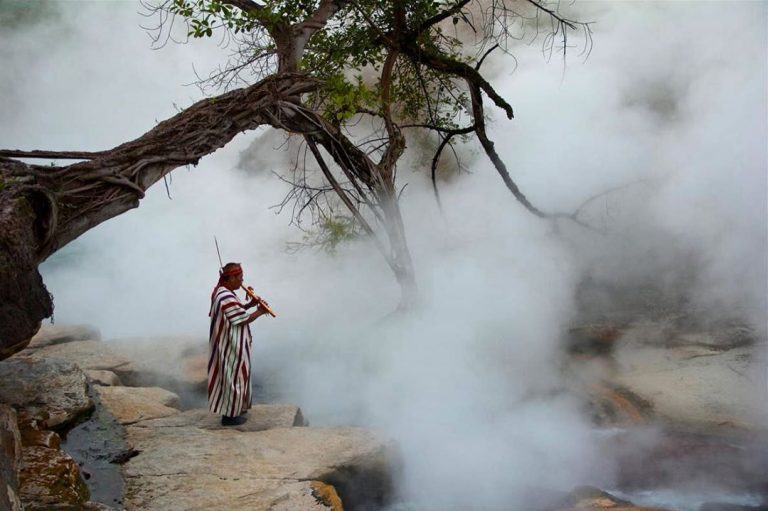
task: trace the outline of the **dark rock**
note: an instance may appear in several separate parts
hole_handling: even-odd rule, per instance
[[[567,340],[567,348],[569,352],[574,355],[597,356],[604,356],[610,354],[616,342],[620,339],[623,334],[623,327],[606,323],[595,323],[576,326],[569,329]]]
[[[18,475],[21,457],[21,442],[20,435],[17,425],[16,413],[12,408],[0,404],[0,509],[12,511],[21,511],[21,505],[18,495]]]
[[[111,458],[108,462],[115,464],[123,464],[127,462],[132,458],[136,456],[142,452],[136,449],[131,448],[122,451]]]

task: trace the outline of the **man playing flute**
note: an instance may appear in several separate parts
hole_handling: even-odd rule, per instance
[[[209,315],[211,319],[210,328],[208,372],[208,391],[209,411],[222,415],[221,423],[225,426],[233,426],[243,424],[246,420],[245,414],[251,407],[251,362],[250,355],[252,340],[249,324],[267,312],[266,308],[253,299],[242,305],[234,291],[243,285],[243,273],[240,263],[228,263],[221,269],[218,282],[212,293],[212,300]],[[246,310],[256,307],[255,311],[250,313]]]

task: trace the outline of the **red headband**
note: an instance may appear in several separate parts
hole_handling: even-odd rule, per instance
[[[230,269],[220,271],[220,276],[225,277],[235,276],[242,275],[243,271],[240,265],[235,266],[228,268]]]

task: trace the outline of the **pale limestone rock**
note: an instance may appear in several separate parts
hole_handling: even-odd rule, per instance
[[[104,386],[121,386],[122,384],[119,377],[114,372],[106,370],[86,370],[86,374],[89,380],[92,384]]]
[[[221,416],[201,409],[190,410],[169,417],[156,419],[144,422],[140,426],[149,428],[172,427],[193,426],[202,429],[235,429],[241,431],[261,431],[274,428],[299,427],[308,425],[299,408],[293,405],[269,404],[260,404],[252,407],[247,414],[248,421],[240,426],[230,427],[221,426]]]
[[[46,346],[71,342],[75,341],[94,340],[100,340],[100,335],[97,329],[86,325],[71,325],[59,326],[43,324],[38,332],[31,340],[26,349],[31,350],[38,349]]]
[[[616,356],[618,363],[614,380],[651,403],[657,417],[679,430],[704,433],[709,432],[729,433],[741,430],[768,431],[768,411],[764,406],[764,394],[766,386],[765,369],[768,364],[765,345],[758,344],[722,351],[714,351],[706,346],[690,346],[683,348],[644,347],[626,346],[617,351]]]
[[[21,447],[20,434],[17,424],[16,412],[10,407],[0,404],[0,509],[14,511],[21,511],[21,504],[18,497],[18,475],[21,457]]]
[[[85,341],[75,341],[47,346],[36,350],[29,355],[31,358],[46,359],[59,359],[71,362],[86,370],[109,370],[117,373],[130,370],[131,359],[115,354],[114,350],[106,343],[99,341],[87,340]]]
[[[205,429],[191,423],[197,415],[187,413],[176,425],[170,424],[178,418],[147,421],[127,427],[129,444],[142,452],[123,466],[126,479],[126,510],[158,511],[205,510],[215,511],[248,510],[309,510],[334,509],[311,495],[309,481],[322,481],[334,485],[347,506],[384,502],[391,489],[392,444],[372,432],[357,428],[278,428],[259,431],[245,431],[227,428]]]
[[[94,404],[88,396],[88,389],[86,376],[80,368],[74,364],[63,360],[50,359],[50,360],[18,356],[0,362],[0,403],[12,405],[19,410],[19,421],[36,421],[42,429],[58,429],[74,421],[79,417],[93,409]]]
[[[95,389],[103,406],[113,415],[118,422],[124,425],[150,419],[165,417],[179,413],[179,399],[176,394],[158,387],[123,387],[119,386],[107,387],[97,386]]]

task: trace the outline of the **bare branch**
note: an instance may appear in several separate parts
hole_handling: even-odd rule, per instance
[[[56,151],[34,150],[30,151],[14,150],[0,150],[0,157],[19,158],[52,159],[90,160],[102,156],[105,152],[62,151]]]
[[[470,0],[462,0],[451,8],[441,12],[421,23],[413,32],[418,35],[429,29],[433,26],[450,17],[457,15],[468,4]]]
[[[510,176],[506,166],[496,151],[493,143],[488,137],[485,128],[484,111],[482,101],[482,94],[479,86],[468,80],[467,84],[470,90],[472,101],[473,113],[475,124],[475,132],[483,148],[488,156],[491,160],[506,186],[520,203],[531,213],[541,218],[546,218],[549,216],[531,204]]]
[[[266,10],[265,6],[260,5],[255,2],[251,0],[222,0],[222,3],[230,5],[235,7],[241,10],[242,12],[253,15],[258,18],[260,18]]]

